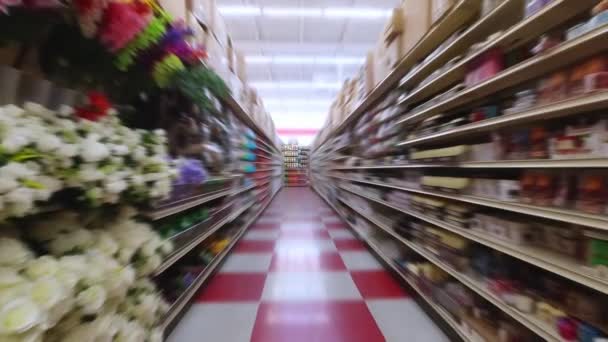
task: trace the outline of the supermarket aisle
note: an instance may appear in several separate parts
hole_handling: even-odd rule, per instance
[[[169,342],[193,342],[208,341],[236,342],[245,341],[268,342],[282,341],[297,342],[329,342],[338,341],[351,342],[398,341],[421,342],[438,342],[448,340],[443,334],[366,249],[350,232],[331,209],[309,188],[288,188],[279,193],[264,215],[250,228],[221,269],[201,292],[198,299],[170,337]]]

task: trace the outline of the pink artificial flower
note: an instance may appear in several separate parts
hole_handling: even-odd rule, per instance
[[[151,17],[152,12],[150,8],[142,2],[138,1],[130,3],[112,1],[109,4],[104,15],[100,30],[100,40],[110,51],[115,52],[123,48],[141,32],[147,25]]]
[[[24,5],[29,8],[40,9],[45,9],[59,7],[61,6],[61,2],[58,0],[23,0]]]
[[[7,14],[8,14],[8,7],[12,7],[16,6],[21,5],[21,0],[0,0],[0,12]]]
[[[73,0],[73,6],[75,7],[82,33],[85,37],[90,38],[94,37],[96,34],[98,25],[102,18],[102,16],[107,5],[107,0]]]

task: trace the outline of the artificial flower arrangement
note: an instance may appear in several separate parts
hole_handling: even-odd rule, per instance
[[[11,105],[0,108],[0,219],[24,216],[38,212],[52,196],[64,190],[70,192],[70,200],[75,199],[89,207],[126,202],[131,203],[145,203],[155,199],[161,199],[169,195],[175,171],[167,160],[166,139],[163,130],[149,131],[133,129],[123,126],[103,94],[92,93],[89,97],[89,105],[74,109],[64,106],[58,113],[33,103],[28,103],[22,108]]]
[[[171,242],[161,240],[149,226],[134,219],[135,209],[121,206],[109,221],[107,213],[90,212],[85,215],[69,211],[63,211],[32,219],[20,225],[19,229],[11,225],[0,226],[0,341],[55,341],[59,342],[104,341],[162,342],[162,331],[156,327],[160,319],[167,311],[168,307],[153,284],[146,277],[159,266],[161,261],[172,249]]]

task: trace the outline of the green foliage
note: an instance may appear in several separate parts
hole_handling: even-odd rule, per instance
[[[210,97],[210,94],[218,99],[225,99],[229,94],[229,90],[226,83],[212,70],[202,65],[191,69],[179,71],[173,78],[173,86],[184,95],[203,110],[209,110],[213,108],[213,102]]]
[[[120,70],[125,71],[133,64],[135,59],[140,52],[145,50],[160,41],[166,31],[166,27],[167,23],[165,18],[159,18],[155,17],[150,22],[146,28],[131,42],[123,49],[118,54],[115,60],[116,67]]]

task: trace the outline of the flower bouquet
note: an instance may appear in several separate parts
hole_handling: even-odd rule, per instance
[[[57,192],[70,190],[75,200],[90,207],[121,202],[141,203],[167,196],[170,192],[174,171],[166,158],[166,138],[163,131],[134,130],[123,126],[105,98],[99,94],[91,94],[89,105],[75,110],[65,106],[58,113],[33,103],[27,103],[23,109],[12,105],[0,107],[0,219],[19,217],[38,212]]]

